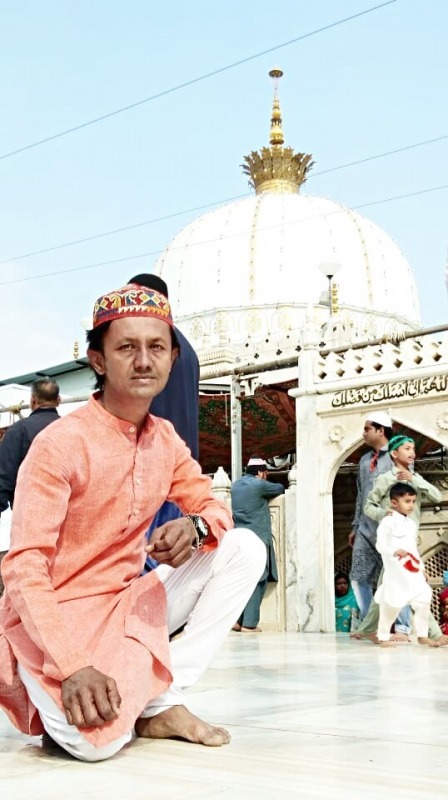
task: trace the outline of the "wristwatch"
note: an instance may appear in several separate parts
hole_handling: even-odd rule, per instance
[[[197,549],[201,547],[209,534],[209,529],[208,525],[204,519],[198,515],[190,514],[186,517],[192,525],[194,529],[196,536],[196,540],[192,545],[192,549]]]

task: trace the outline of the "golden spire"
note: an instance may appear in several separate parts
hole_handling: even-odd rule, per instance
[[[73,360],[77,360],[79,357],[79,344],[78,340],[76,340],[74,341],[73,352]]]
[[[271,119],[271,126],[270,145],[281,145],[284,143],[284,139],[282,127],[282,120],[279,100],[278,95],[278,79],[283,76],[283,71],[279,68],[274,68],[268,73],[274,80],[274,90],[273,107]]]
[[[275,193],[296,193],[305,181],[308,172],[313,164],[311,155],[300,153],[294,153],[292,148],[283,146],[284,142],[280,104],[278,96],[278,82],[283,74],[281,68],[275,67],[268,74],[274,79],[274,95],[271,119],[270,148],[264,147],[258,152],[252,151],[250,155],[244,157],[243,172],[250,177],[249,184],[255,190],[257,194],[266,192]]]

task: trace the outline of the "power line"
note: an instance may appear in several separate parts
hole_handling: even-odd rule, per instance
[[[396,2],[398,0],[387,0],[387,1],[358,13],[341,19],[277,45],[254,54],[217,69],[174,86],[150,96],[87,121],[1,155],[0,160],[6,159],[81,130],[85,128],[133,109],[203,81],[271,53],[358,18]]]
[[[448,139],[448,134],[425,141],[416,143],[382,153],[371,156],[355,161],[346,163],[324,170],[315,173],[309,177],[314,177],[350,167],[365,163],[377,159],[413,149],[421,146],[438,142],[443,140]]]
[[[103,266],[116,264],[148,257],[159,255],[163,250],[155,250],[111,260],[104,261],[82,266],[73,267],[63,270],[56,271],[5,281],[0,281],[0,286],[10,285],[51,277],[59,276],[75,272],[92,269]],[[272,230],[283,225],[299,224],[324,216],[330,216],[334,214],[346,213],[352,210],[357,210],[394,201],[413,197],[437,191],[448,189],[448,184],[428,188],[386,198],[357,205],[351,209],[343,208],[338,209],[332,212],[328,212],[303,219],[278,224],[258,229],[261,231]],[[216,237],[212,239],[196,242],[194,246],[209,244],[229,238],[233,238],[240,236],[247,235],[248,231],[245,231],[225,236]],[[171,250],[180,249],[184,246],[179,245],[177,249],[172,246]]]
[[[0,265],[5,263],[14,262],[34,256],[40,255],[117,234],[171,219],[180,216],[209,208],[213,206],[228,203],[248,196],[252,193],[246,193],[198,206],[140,222],[70,241],[5,259],[0,260]],[[415,143],[374,155],[355,161],[346,163],[324,170],[310,174],[307,181],[318,176],[392,155],[426,145],[448,139],[448,134],[438,137]]]
[[[26,253],[21,255],[6,259],[0,260],[0,264],[18,261],[29,257],[43,254],[68,247],[102,238],[142,227],[159,222],[168,220],[185,214],[203,210],[212,206],[234,201],[248,196],[249,192],[236,196],[212,202],[166,215],[115,229],[64,243],[56,245],[36,251]]]

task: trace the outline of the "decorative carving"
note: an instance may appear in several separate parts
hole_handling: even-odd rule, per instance
[[[254,311],[252,311],[247,314],[246,318],[246,322],[245,326],[247,331],[252,334],[255,333],[263,328],[263,323],[260,314]]]
[[[438,426],[441,430],[448,430],[448,410],[445,410],[440,413],[437,417],[436,421]]]
[[[344,427],[340,424],[336,424],[330,429],[328,434],[329,438],[332,443],[339,443],[345,436],[346,432]]]
[[[204,334],[204,326],[203,322],[199,319],[195,319],[189,326],[189,337],[195,340],[202,338]]]

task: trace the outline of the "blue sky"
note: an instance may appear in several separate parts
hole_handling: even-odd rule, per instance
[[[71,359],[76,337],[84,353],[84,336],[78,321],[89,313],[97,295],[122,284],[132,273],[150,270],[160,252],[180,229],[201,212],[179,213],[249,192],[240,168],[243,155],[268,143],[272,88],[266,73],[277,63],[285,70],[280,89],[286,144],[314,155],[315,166],[303,192],[323,196],[350,207],[365,205],[359,212],[379,224],[397,242],[412,266],[420,297],[424,326],[447,322],[447,296],[444,279],[448,240],[446,188],[388,202],[378,202],[448,184],[448,139],[329,173],[330,168],[448,134],[448,113],[446,100],[448,5],[444,0],[400,0],[120,114],[10,157],[1,157],[23,147],[378,5],[374,0],[279,0],[274,4],[259,0],[228,0],[224,5],[207,0],[167,0],[162,4],[139,0],[44,0],[40,2],[3,0],[0,12],[0,98],[3,122],[0,130],[0,261],[0,298],[0,379]],[[25,259],[24,254],[169,215],[169,219]],[[120,259],[121,263],[93,267],[88,265]]]

